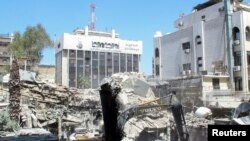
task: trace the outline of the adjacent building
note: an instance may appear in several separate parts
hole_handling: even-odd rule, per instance
[[[228,15],[233,19],[230,21],[233,26],[229,28],[233,32],[230,39],[226,39],[226,21],[225,6],[223,0],[213,1],[212,0],[196,6],[191,14],[180,16],[174,23],[174,25],[177,29],[177,31],[169,34],[163,35],[159,32],[156,33],[154,37],[154,44],[153,71],[155,79],[164,80],[180,80],[197,77],[199,81],[197,88],[200,88],[203,93],[207,93],[219,94],[218,92],[222,92],[221,94],[227,94],[229,89],[244,94],[249,94],[250,86],[250,27],[250,5],[241,2],[231,1],[231,15]],[[228,69],[227,42],[232,39],[232,53],[233,75],[234,86],[230,85]],[[187,87],[190,83],[182,85]],[[230,89],[234,87],[235,89]]]
[[[8,49],[8,45],[10,44],[12,40],[12,36],[9,34],[0,34],[0,75],[2,75],[8,72],[8,69],[10,65],[10,54]]]
[[[111,33],[109,32],[101,32],[89,30],[86,28],[84,29],[77,29],[72,32],[74,33],[65,33],[57,40],[55,48],[56,48],[56,78],[55,80],[57,84],[66,86],[71,87],[81,88],[82,87],[78,80],[83,78],[88,80],[90,88],[96,88],[103,78],[110,76],[115,73],[122,72],[140,72],[140,60],[142,52],[142,41],[138,41],[126,40],[120,39],[118,33],[117,35],[113,29]]]

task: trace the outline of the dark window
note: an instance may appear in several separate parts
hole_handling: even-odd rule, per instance
[[[155,57],[159,57],[159,49],[157,47],[155,50]]]
[[[11,43],[7,42],[0,42],[0,46],[4,46],[6,47]]]
[[[113,56],[112,58],[112,53],[108,52],[106,55],[107,59],[106,57],[107,64],[106,68],[107,72],[107,76],[111,76],[113,72],[112,71],[113,67],[112,64],[112,60]]]
[[[76,51],[74,50],[70,50],[69,53],[69,57],[71,58],[75,58],[76,56]]]
[[[201,38],[200,36],[196,36],[195,42],[196,40],[196,45],[200,45],[202,43]]]
[[[138,72],[139,70],[139,56],[134,54],[133,57],[133,70],[134,72]]]
[[[239,28],[235,27],[233,29],[233,40],[240,40],[240,32]]]
[[[245,30],[247,31],[245,31],[246,33],[246,40],[249,41],[250,41],[250,27],[248,25]]]
[[[190,49],[190,42],[186,42],[182,44],[182,46],[183,50]]]
[[[161,75],[160,74],[159,65],[156,65],[156,71],[155,69],[156,75],[157,76]]]
[[[132,72],[132,66],[133,68],[132,63],[132,54],[127,54],[127,72]]]
[[[212,79],[213,89],[220,89],[220,82],[218,78],[214,78]]]
[[[204,15],[201,16],[202,20],[205,20],[206,16]]]
[[[92,53],[92,59],[96,59],[94,60],[98,59],[98,52],[94,51]]]
[[[240,77],[236,77],[234,78],[235,80],[235,90],[240,91],[242,90],[242,78]]]
[[[85,64],[84,62],[85,66],[85,78],[90,78],[91,74],[90,67],[91,69],[91,60],[90,62],[91,58],[91,52],[89,51],[85,51],[85,56],[84,54],[85,60]]]
[[[239,53],[234,53],[234,58],[235,66],[240,66],[241,64],[241,54]]]
[[[187,70],[191,70],[191,63],[186,63],[188,64],[183,64],[183,71]]]
[[[99,55],[99,69],[100,73],[99,71],[100,74],[99,79],[100,83],[104,77],[105,77],[106,73],[105,69],[106,71],[105,66],[105,53],[104,52],[100,52]]]
[[[77,53],[77,58],[81,58],[79,59],[83,58],[83,51],[82,50],[78,50]]]
[[[126,58],[125,54],[121,53],[123,54],[120,54],[120,72],[125,72],[126,70],[126,61],[125,63]]]
[[[114,73],[118,73],[119,71],[119,54],[118,53],[114,53],[114,57],[113,57],[114,59],[113,62],[114,60],[113,64],[114,68]]]

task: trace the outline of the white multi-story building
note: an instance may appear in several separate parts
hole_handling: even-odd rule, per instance
[[[117,35],[113,29],[111,33],[105,32],[100,32],[88,30],[88,28],[83,29],[77,29],[72,33],[64,33],[58,40],[55,47],[56,49],[56,83],[62,85],[70,87],[75,87],[80,88],[79,80],[83,77],[89,81],[89,87],[96,88],[103,78],[110,76],[114,73],[123,72],[139,72],[140,64],[140,59],[142,52],[142,41],[123,40],[119,38],[118,33]]]
[[[202,86],[208,89],[230,89],[230,76],[227,70],[228,69],[227,48],[226,27],[226,18],[224,2],[221,0],[216,1],[209,1],[196,6],[191,14],[182,16],[177,19],[174,24],[178,31],[169,34],[163,35],[159,32],[156,33],[154,39],[154,77],[163,80],[169,80],[178,78],[182,78],[190,76],[198,76],[202,78]],[[232,15],[232,28],[231,26],[232,33],[231,37],[233,45],[233,74],[233,81],[235,84],[235,90],[243,92],[248,93],[250,89],[250,67],[249,69],[250,61],[250,5],[243,3],[234,1],[231,3]]]

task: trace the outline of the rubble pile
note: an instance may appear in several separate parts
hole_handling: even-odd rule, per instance
[[[208,124],[213,124],[213,121],[211,119],[201,118],[194,115],[196,114],[192,113],[186,113],[185,115],[186,125],[191,128],[208,128]]]
[[[116,88],[120,92],[111,94],[114,95],[116,103],[118,104],[118,117],[116,117],[118,124],[119,128],[123,128],[123,140],[135,140],[140,137],[141,132],[146,130],[155,129],[165,128],[171,125],[169,120],[172,115],[166,111],[154,111],[140,115],[133,113],[133,109],[131,110],[129,109],[143,105],[157,105],[156,98],[151,88],[147,83],[145,78],[142,74],[138,73],[119,73],[113,75],[109,78],[103,80],[101,87],[100,96],[105,95],[103,97],[107,95],[107,93],[101,92],[109,86],[112,93]],[[102,104],[108,102],[102,100]],[[103,111],[107,111],[107,109],[103,109]],[[105,119],[105,114],[103,118]],[[110,111],[113,109],[109,109]],[[149,134],[151,133],[146,132]],[[105,125],[106,126],[105,120]]]
[[[56,87],[47,83],[28,82],[24,82],[21,84],[22,90],[21,88],[22,100],[22,109],[21,118],[24,126],[29,128],[36,127],[44,128],[51,125],[52,127],[62,129],[72,126],[80,126],[86,128],[93,126],[98,126],[95,128],[99,128],[99,124],[101,120],[100,99],[98,94],[93,90],[87,90],[81,91],[71,90],[65,87]],[[61,127],[54,127],[59,125],[57,124],[61,124]],[[60,131],[55,131],[59,134],[60,134]]]
[[[172,117],[171,114],[166,111],[162,111],[158,113],[154,113],[136,117],[132,118],[126,122],[126,123],[124,126],[124,131],[126,134],[126,135],[123,139],[123,141],[135,140],[135,139],[139,138],[140,133],[146,130],[150,131],[150,129],[165,129],[166,131],[166,127],[170,127],[172,123],[170,122]],[[156,139],[156,136],[150,133],[146,133],[150,136],[155,136]]]
[[[33,128],[43,128],[49,131],[60,138],[67,136],[73,132],[76,127],[96,129],[100,130],[102,127],[102,118],[100,101],[100,97],[98,91],[91,89],[81,90],[73,89],[69,89],[65,87],[36,80],[32,81],[25,80],[20,82],[21,103],[20,106],[21,111],[19,115],[21,127],[30,129]]]
[[[103,80],[101,84],[102,85],[108,83],[113,88],[120,88],[121,90],[117,96],[118,103],[120,104],[120,110],[125,109],[132,106],[136,105],[155,99],[155,97],[154,93],[148,84],[147,84],[145,76],[141,73],[130,72],[127,72],[123,73],[119,73],[115,74],[110,77]]]

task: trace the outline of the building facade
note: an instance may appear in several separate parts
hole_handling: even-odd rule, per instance
[[[118,35],[113,29],[111,33],[105,32],[90,31],[87,27],[84,29],[76,29],[72,34],[64,33],[58,40],[56,44],[56,83],[64,86],[81,88],[79,81],[82,78],[87,79],[89,84],[89,88],[96,88],[102,80],[104,78],[110,76],[115,73],[122,72],[140,72],[140,60],[142,52],[142,41],[121,40]]]
[[[203,80],[203,87],[205,84],[208,89],[226,89],[231,88],[229,81],[227,53],[226,24],[225,25],[226,18],[224,2],[220,0],[221,1],[209,1],[196,6],[191,14],[181,17],[174,22],[177,31],[169,34],[162,35],[158,31],[155,35],[154,40],[154,77],[161,80],[169,80],[182,77],[195,76],[201,76]],[[250,89],[250,67],[249,69],[250,61],[250,6],[247,4],[233,1],[231,4],[232,14],[231,13],[232,21],[232,28],[231,26],[232,33],[231,37],[233,44],[233,76],[235,91],[240,91],[244,93],[248,93]]]
[[[8,45],[10,44],[12,40],[12,36],[8,34],[0,34],[0,75],[3,75],[8,72],[8,69],[10,65],[10,54],[8,49]]]

